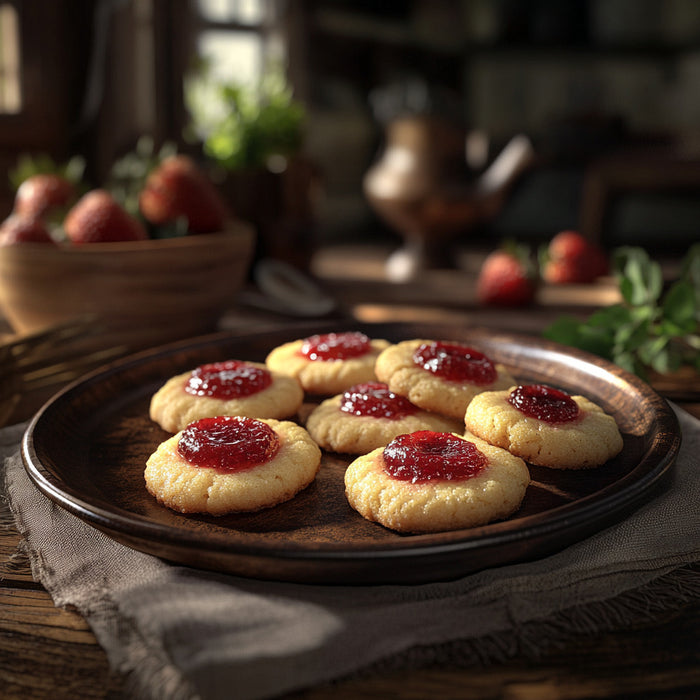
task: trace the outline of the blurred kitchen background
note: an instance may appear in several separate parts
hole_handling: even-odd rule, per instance
[[[546,240],[558,231],[574,227],[608,247],[631,243],[665,251],[682,250],[700,238],[700,3],[696,0],[279,0],[0,0],[0,170],[10,172],[24,153],[46,153],[59,163],[78,153],[85,158],[87,179],[104,183],[117,160],[134,150],[145,135],[158,147],[167,142],[207,163],[225,193],[253,218],[275,216],[281,256],[302,256],[315,246],[358,241],[394,243],[400,239],[402,223],[372,203],[368,173],[379,164],[409,179],[375,184],[382,191],[427,187],[424,178],[440,179],[445,195],[426,216],[438,230],[442,221],[450,239],[490,246],[503,239]],[[276,106],[255,134],[227,121],[232,111],[244,109],[248,89],[265,79]],[[14,194],[8,178],[0,178],[0,210],[9,214]],[[417,179],[401,155],[415,151],[423,174]],[[387,150],[394,139],[405,148],[387,161]],[[254,139],[271,139],[270,148]]]

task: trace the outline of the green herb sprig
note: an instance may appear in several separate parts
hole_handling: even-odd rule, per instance
[[[624,247],[615,250],[612,257],[612,267],[623,301],[596,311],[585,322],[567,315],[559,318],[543,332],[546,338],[590,352],[607,359],[646,380],[651,370],[664,375],[672,373],[687,365],[700,371],[700,244],[694,244],[684,258],[678,279],[669,285],[665,285],[661,267],[657,261],[652,260],[644,249],[637,247]]]

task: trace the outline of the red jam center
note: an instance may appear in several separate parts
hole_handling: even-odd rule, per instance
[[[305,339],[299,352],[308,359],[322,361],[344,360],[359,357],[369,352],[371,348],[370,339],[361,332],[345,332],[343,333],[331,333],[311,336]]]
[[[392,392],[385,383],[370,382],[356,385],[344,392],[341,399],[340,410],[356,416],[368,416],[396,420],[415,413],[418,409],[409,400]]]
[[[416,364],[426,370],[449,381],[460,382],[468,382],[479,385],[485,385],[493,383],[497,378],[497,371],[490,359],[482,353],[468,347],[453,343],[446,343],[438,341],[421,344],[414,353],[413,359]]]
[[[241,361],[231,360],[230,361],[220,362],[202,365],[193,370],[184,387],[187,393],[197,396],[206,396],[219,399],[228,399],[245,397],[256,393],[268,387],[273,382],[270,373],[266,370]]]
[[[188,425],[183,432],[178,443],[178,453],[193,466],[211,468],[223,473],[233,473],[247,470],[270,461],[279,450],[279,438],[273,429],[265,423],[251,418],[235,416],[221,416],[201,419]]]
[[[538,419],[551,424],[571,422],[577,419],[579,414],[579,408],[575,401],[565,392],[543,385],[523,385],[513,390],[507,400],[513,406],[527,416]]]
[[[464,480],[478,475],[488,464],[488,458],[472,443],[449,433],[442,433],[430,431],[420,431],[399,436],[387,445],[383,452],[385,471],[396,479],[418,483],[440,480]]]

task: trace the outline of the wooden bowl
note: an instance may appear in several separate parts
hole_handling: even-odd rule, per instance
[[[98,328],[99,344],[103,346],[122,345],[128,350],[137,350],[214,331],[224,311],[233,304],[237,292],[245,280],[254,249],[254,232],[248,224],[232,221],[226,230],[215,233],[146,241],[104,243],[57,247],[33,244],[0,247],[0,307],[15,332],[25,334],[80,317],[92,317]]]

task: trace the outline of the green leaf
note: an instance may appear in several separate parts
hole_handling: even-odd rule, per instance
[[[697,310],[694,291],[692,285],[685,279],[681,279],[675,283],[670,287],[663,300],[662,309],[664,318],[669,320],[680,327],[685,327],[690,322],[690,327],[687,332],[692,331],[694,326],[695,318]]]
[[[620,304],[615,304],[600,309],[591,314],[588,320],[588,325],[595,326],[605,327],[613,329],[622,324],[626,324],[632,322],[632,315],[630,309]]]
[[[660,297],[663,287],[663,277],[660,265],[651,260],[644,249],[633,247],[625,247],[617,250],[613,256],[613,265],[623,299],[632,306],[639,306],[655,302]]]
[[[659,263],[651,262],[648,266],[644,267],[633,265],[630,272],[634,286],[634,295],[631,302],[635,305],[640,305],[652,303],[659,299],[663,288],[663,278],[661,269]]]
[[[580,330],[577,346],[581,349],[607,359],[612,359],[614,343],[614,334],[610,329],[600,328],[595,328],[583,325]]]
[[[652,338],[641,344],[637,353],[640,360],[646,365],[650,365],[654,362],[655,358],[665,351],[669,343],[669,338],[665,337],[660,337],[658,338]]]
[[[631,322],[636,324],[645,323],[652,323],[659,319],[660,313],[658,308],[653,304],[647,304],[642,306],[634,307],[629,309]]]
[[[615,364],[628,371],[637,374],[638,372],[638,365],[633,354],[628,352],[619,352],[614,355],[612,359]]]
[[[681,277],[690,279],[696,286],[700,284],[700,243],[696,243],[689,248],[684,257],[681,270]]]
[[[84,157],[79,155],[75,155],[68,160],[63,167],[63,174],[69,181],[77,185],[83,181],[85,175],[86,165],[86,161]]]
[[[652,358],[648,364],[656,371],[663,374],[671,373],[679,369],[682,363],[681,353],[669,343]]]
[[[543,336],[548,339],[557,342],[567,345],[574,345],[578,339],[579,335],[579,328],[581,324],[579,320],[571,316],[563,315],[550,324],[543,332]]]
[[[654,327],[654,331],[657,335],[672,338],[684,336],[693,332],[696,327],[696,322],[692,319],[682,325],[679,325],[672,321],[665,319],[661,319],[658,324]]]
[[[650,326],[647,321],[620,326],[614,333],[615,343],[614,347],[620,350],[634,351],[640,347],[648,339],[650,332]]]
[[[592,327],[571,316],[562,316],[553,322],[543,333],[544,337],[554,341],[592,353],[607,359],[612,359],[613,333],[609,328],[599,327]]]
[[[665,348],[654,355],[646,364],[656,371],[663,374],[670,370],[670,354],[668,348]]]

